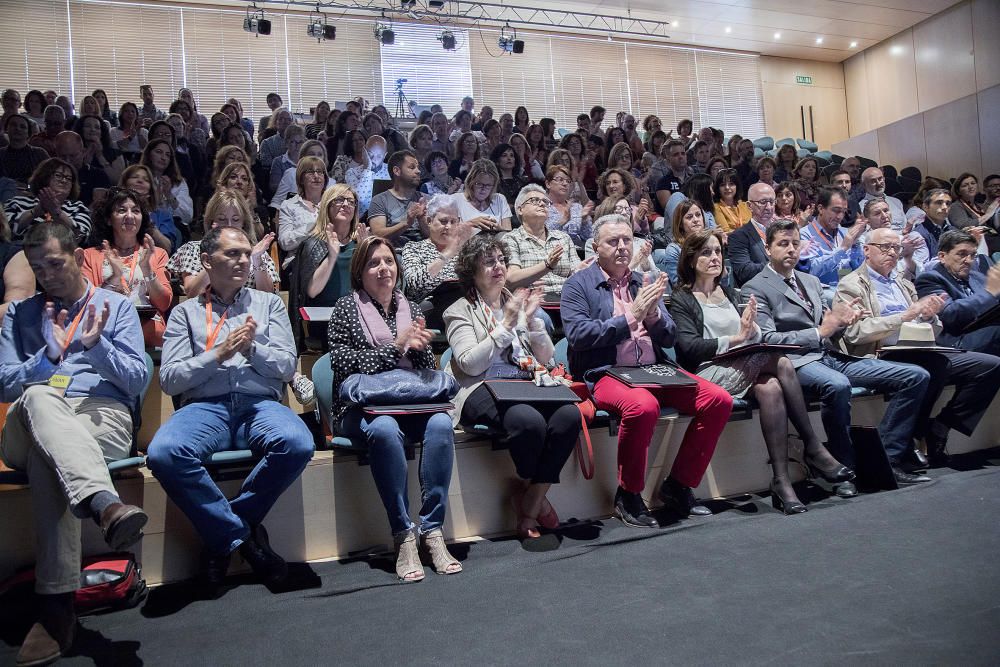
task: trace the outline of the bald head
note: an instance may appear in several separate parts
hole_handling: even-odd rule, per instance
[[[861,164],[859,159],[853,156],[844,159],[840,166],[841,169],[848,172],[851,178],[852,182],[857,182],[859,178]]]
[[[873,196],[880,197],[884,196],[885,188],[885,179],[881,170],[876,167],[871,167],[864,170],[861,177],[863,187],[868,194]]]
[[[775,193],[773,187],[765,183],[758,182],[754,184],[749,188],[748,195],[748,204],[751,209],[753,219],[757,222],[766,227],[771,223],[774,217],[775,209]]]
[[[68,162],[78,171],[83,168],[84,155],[85,154],[83,138],[75,132],[67,131],[62,131],[57,135],[55,140],[56,146],[56,156]]]
[[[890,228],[880,228],[869,232],[868,240],[864,247],[865,260],[870,268],[884,277],[888,277],[895,268],[901,253],[901,238],[899,234]]]

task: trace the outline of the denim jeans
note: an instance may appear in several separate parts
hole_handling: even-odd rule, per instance
[[[368,457],[373,478],[385,508],[392,533],[396,534],[414,527],[409,514],[407,482],[407,464],[404,448],[404,436],[415,442],[422,442],[419,467],[422,496],[420,515],[420,533],[426,533],[442,526],[446,513],[448,492],[454,459],[454,431],[449,413],[392,416],[388,415],[366,415],[358,408],[350,408],[342,419],[340,431],[350,437],[364,438],[368,448]]]
[[[239,394],[234,394],[209,400],[192,402],[178,410],[158,431],[148,449],[147,464],[168,495],[191,521],[211,554],[222,554],[233,550],[247,538],[250,526],[260,524],[277,499],[301,473],[312,457],[315,442],[304,422],[287,407],[269,398]],[[231,501],[226,498],[205,469],[203,462],[214,452],[244,448],[264,456],[245,479],[238,495]]]
[[[826,352],[821,359],[799,367],[796,371],[804,391],[821,398],[821,417],[828,440],[828,449],[837,460],[849,467],[857,465],[849,433],[851,421],[851,386],[862,387],[885,393],[888,402],[878,428],[879,434],[890,461],[895,465],[913,445],[913,438],[919,422],[922,403],[930,381],[930,374],[922,368],[911,364],[891,362],[868,358],[864,359],[851,358]]]

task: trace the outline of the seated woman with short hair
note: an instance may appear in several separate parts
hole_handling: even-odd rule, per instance
[[[142,320],[143,337],[146,347],[162,347],[167,315],[173,296],[166,271],[168,255],[162,248],[156,247],[150,233],[152,225],[148,212],[143,206],[141,196],[127,188],[115,187],[110,189],[101,207],[95,211],[93,240],[100,245],[84,250],[82,273],[93,285],[124,294],[136,307],[155,307],[156,315]]]
[[[268,220],[266,207],[260,205],[258,195],[259,190],[256,186],[251,169],[245,162],[233,162],[223,168],[215,184],[215,190],[230,189],[239,192],[247,201],[251,208],[254,219],[254,229],[258,238],[262,237],[266,230],[263,220]]]
[[[252,212],[243,195],[231,190],[218,190],[205,206],[204,217],[205,232],[216,227],[228,226],[241,228],[253,245],[246,286],[264,291],[277,292],[280,279],[268,250],[275,235],[270,233],[258,241],[254,229]],[[189,299],[200,295],[209,285],[208,275],[201,263],[200,241],[190,241],[182,246],[170,259],[167,266],[173,277],[181,281],[184,293]]]
[[[183,243],[183,236],[175,223],[170,209],[166,206],[161,204],[154,185],[155,180],[150,169],[142,164],[135,164],[125,168],[117,185],[133,191],[140,199],[140,204],[148,213],[151,223],[149,232],[157,246],[164,249],[171,256]]]
[[[437,193],[428,200],[425,216],[421,224],[425,240],[406,243],[402,248],[403,291],[408,298],[419,304],[446,280],[456,280],[455,263],[462,245],[473,235],[471,223],[462,222],[457,204],[451,196]]]
[[[854,477],[854,472],[839,463],[822,444],[813,429],[795,368],[785,355],[767,352],[751,353],[734,359],[713,363],[715,355],[761,341],[761,332],[756,322],[757,303],[752,296],[741,315],[736,308],[736,294],[720,283],[725,270],[721,231],[700,229],[692,232],[685,238],[678,267],[679,281],[672,294],[669,309],[677,328],[675,348],[679,364],[686,370],[719,385],[735,397],[744,397],[751,389],[760,409],[760,426],[768,450],[773,476],[771,487],[773,506],[788,515],[804,512],[808,509],[797,497],[788,474],[788,423],[790,419],[804,444],[806,463],[829,481],[848,481]]]
[[[448,552],[441,529],[446,515],[449,487],[454,460],[454,432],[451,419],[447,413],[391,415],[372,415],[339,399],[339,386],[353,374],[375,374],[400,368],[433,369],[437,366],[430,346],[431,333],[424,328],[418,305],[407,300],[396,287],[400,271],[392,243],[380,237],[368,236],[356,249],[350,265],[351,292],[337,301],[330,319],[328,333],[333,382],[332,428],[337,432],[364,440],[368,446],[368,458],[374,482],[386,511],[396,550],[396,576],[403,582],[418,582],[425,577],[418,553],[417,535],[430,552],[435,571],[440,574],[454,574],[462,571],[462,565]],[[422,502],[419,527],[410,519],[404,434],[416,442],[422,442],[419,467]]]
[[[503,243],[489,235],[478,235],[463,245],[457,263],[457,274],[464,296],[447,309],[444,314],[448,341],[453,353],[447,369],[462,386],[455,399],[454,422],[467,425],[484,424],[503,430],[510,454],[523,487],[517,490],[512,499],[517,518],[517,532],[523,538],[539,537],[539,526],[556,529],[560,519],[545,496],[550,486],[559,482],[559,474],[574,448],[582,423],[579,409],[572,403],[543,406],[498,403],[483,382],[496,367],[521,368],[523,364],[551,364],[554,347],[542,319],[538,317],[542,294],[541,289],[519,290],[511,294],[506,288],[508,254]]]
[[[296,183],[299,194],[280,203],[275,221],[278,241],[281,247],[289,255],[285,265],[291,262],[300,244],[313,229],[319,214],[319,205],[329,182],[325,164],[319,157],[302,157],[296,167]]]
[[[110,138],[116,148],[124,157],[129,164],[137,162],[148,140],[148,130],[142,126],[137,105],[132,102],[126,102],[121,105],[117,118],[118,124],[110,129]]]
[[[297,192],[296,175],[297,165],[286,168],[270,202],[270,207],[275,209],[279,208],[281,203]],[[326,166],[327,156],[324,142],[317,140],[307,140],[302,145],[299,155],[300,160],[305,157],[315,157],[321,159]]]
[[[92,225],[89,210],[79,198],[79,180],[75,169],[67,162],[59,158],[50,158],[40,163],[28,180],[30,194],[18,195],[4,203],[3,208],[10,225],[13,239],[20,241],[32,225],[45,222],[54,222],[62,224],[73,231],[78,243],[82,245],[90,235]]]
[[[582,248],[592,234],[590,214],[593,208],[593,203],[589,201],[586,207],[570,199],[570,195],[573,182],[569,169],[560,165],[552,165],[547,169],[545,186],[550,203],[549,214],[546,225],[550,230],[558,230],[567,233],[577,247]]]
[[[423,171],[427,174],[420,187],[420,191],[428,195],[445,194],[451,195],[459,191],[462,187],[463,183],[462,179],[453,177],[448,173],[448,159],[444,153],[433,149],[427,156],[423,164]]]

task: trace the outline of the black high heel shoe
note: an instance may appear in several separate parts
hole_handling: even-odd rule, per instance
[[[838,463],[832,468],[828,470],[824,470],[810,460],[807,455],[806,462],[811,477],[821,477],[828,482],[833,484],[851,481],[856,477],[855,472],[846,466]]]
[[[792,515],[807,512],[808,508],[796,498],[794,501],[781,498],[776,491],[775,481],[772,480],[770,487],[772,506],[776,509],[780,510],[786,515]]]

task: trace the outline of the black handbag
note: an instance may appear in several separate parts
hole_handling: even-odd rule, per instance
[[[339,397],[342,402],[364,406],[374,405],[378,406],[440,403],[448,402],[458,394],[459,386],[454,377],[442,371],[430,369],[396,369],[372,375],[356,373],[351,375],[339,387]]]

